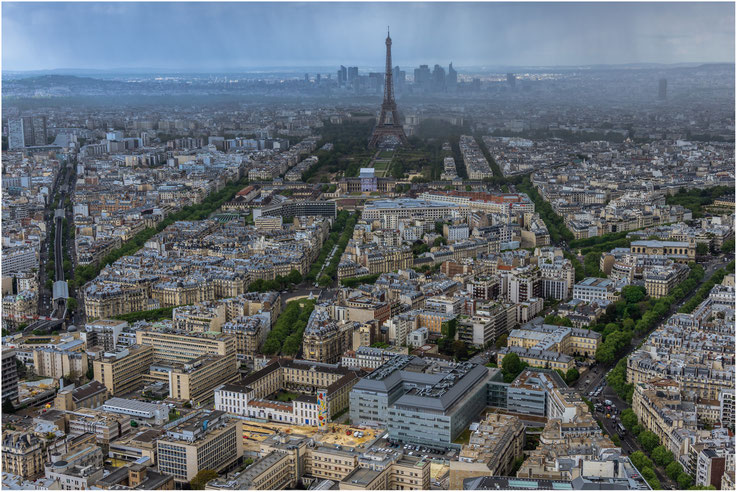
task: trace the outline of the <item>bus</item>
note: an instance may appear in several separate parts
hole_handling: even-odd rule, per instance
[[[626,434],[626,430],[622,423],[621,422],[617,424],[616,429],[619,436],[622,437]]]

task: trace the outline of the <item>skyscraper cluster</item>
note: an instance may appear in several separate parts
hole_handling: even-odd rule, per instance
[[[16,149],[34,146],[42,146],[47,144],[47,121],[45,116],[29,116],[8,120],[8,144],[10,149]]]

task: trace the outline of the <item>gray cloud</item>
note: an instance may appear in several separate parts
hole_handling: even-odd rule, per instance
[[[734,4],[730,3],[174,3],[34,3],[4,2],[2,13],[3,69],[10,70],[65,68],[121,68],[140,67],[199,70],[229,70],[271,66],[333,66],[339,63],[381,67],[386,26],[391,23],[395,62],[403,66],[452,62],[456,65],[562,65],[631,63],[734,62]]]

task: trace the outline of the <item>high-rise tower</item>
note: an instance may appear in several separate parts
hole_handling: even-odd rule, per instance
[[[400,121],[394,97],[394,93],[391,58],[391,46],[392,42],[388,30],[386,41],[386,61],[385,74],[384,97],[381,108],[380,116],[374,128],[372,136],[369,143],[369,148],[375,148],[387,141],[391,142],[390,145],[398,143],[401,144],[409,144]]]

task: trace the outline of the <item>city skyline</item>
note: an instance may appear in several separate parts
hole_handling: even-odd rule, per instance
[[[144,69],[192,72],[253,70],[283,67],[330,67],[344,64],[381,67],[382,59],[374,47],[382,40],[387,24],[392,25],[396,64],[405,67],[443,60],[459,67],[566,66],[646,64],[734,63],[734,5],[726,3],[591,4],[529,3],[514,4],[420,3],[383,4],[379,3],[248,3],[54,3],[8,3],[3,6],[3,71],[66,70],[109,70]],[[164,18],[173,29],[163,30],[154,27]],[[247,22],[258,17],[261,22]]]

